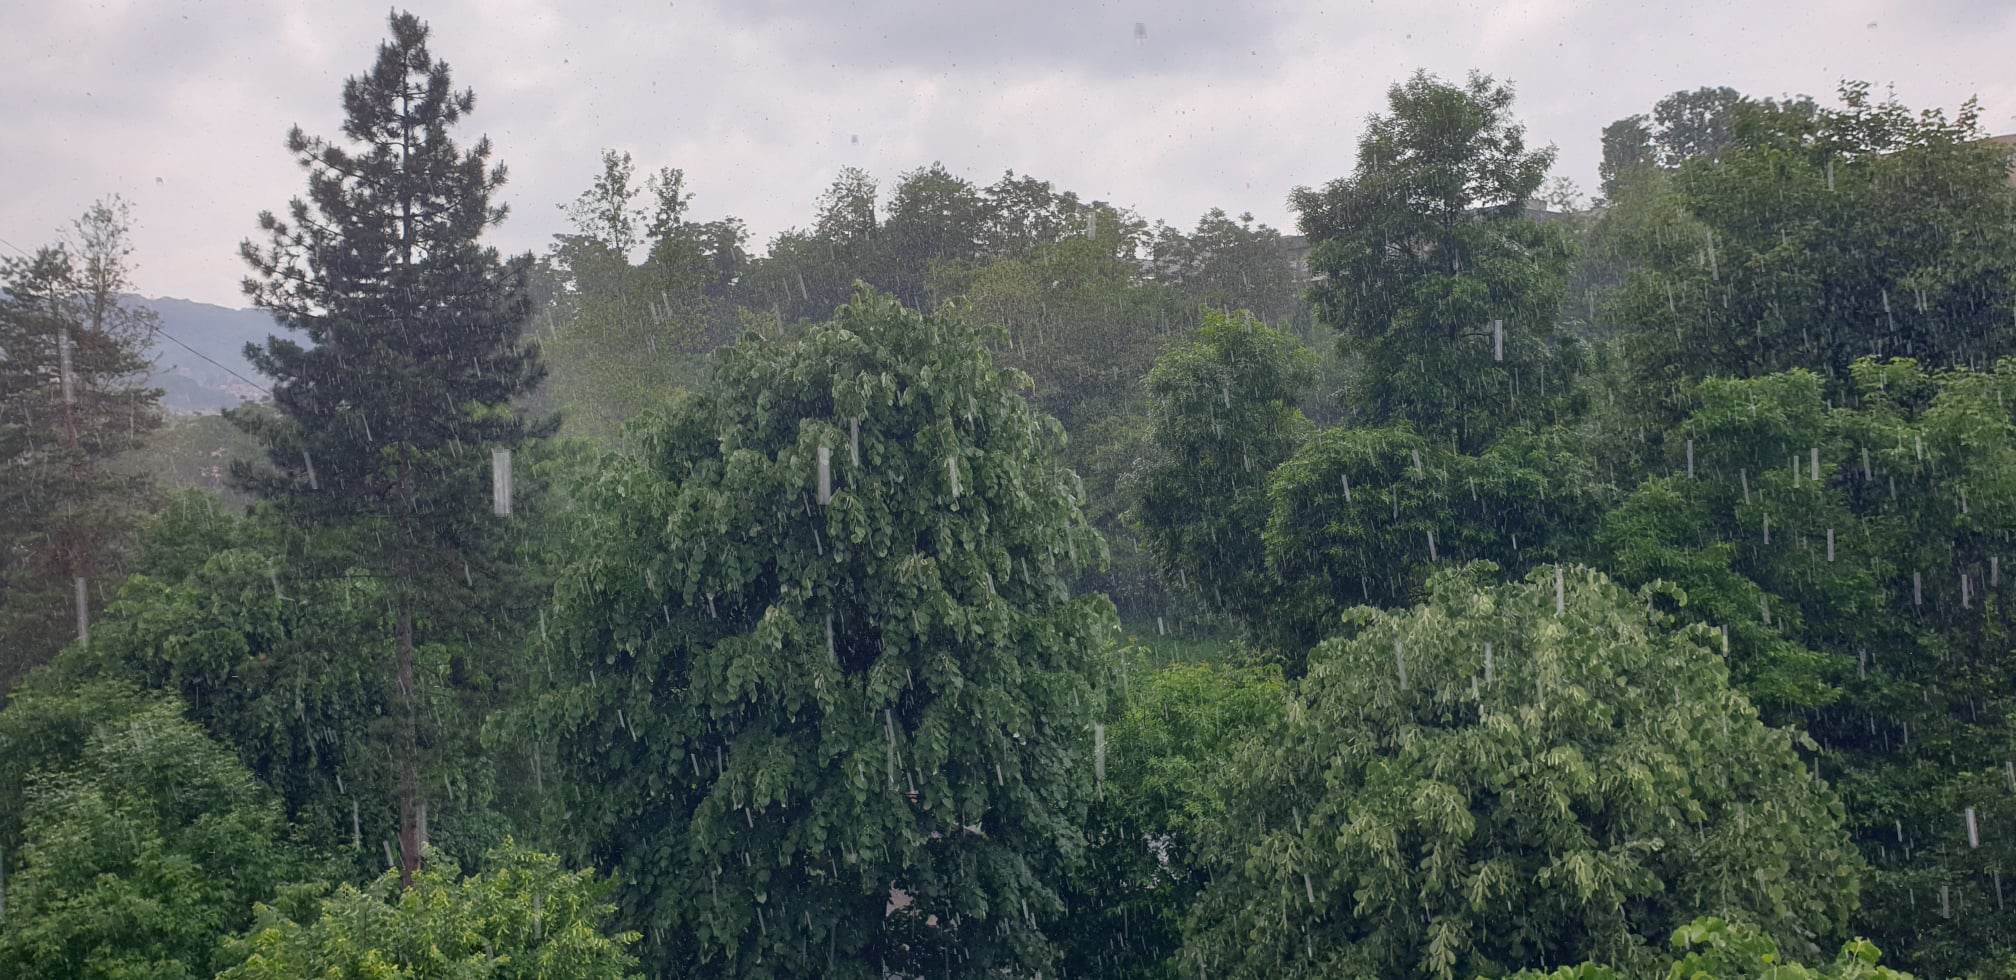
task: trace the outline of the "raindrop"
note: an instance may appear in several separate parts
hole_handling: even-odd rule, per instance
[[[817,501],[821,506],[829,505],[832,497],[830,451],[828,447],[822,445],[817,448]]]
[[[1964,821],[1970,849],[1978,849],[1980,845],[1980,838],[1975,808],[1970,806],[1964,809]]]
[[[497,516],[511,516],[512,512],[513,483],[512,476],[512,455],[510,449],[492,449],[492,468],[493,513]]]
[[[1690,479],[1695,477],[1694,442],[1692,439],[1687,439],[1685,444],[1686,476]]]
[[[1104,723],[1095,722],[1093,726],[1095,787],[1099,795],[1103,799],[1103,786],[1106,769],[1106,732]]]
[[[1503,339],[1503,319],[1493,319],[1492,323],[1493,341],[1493,351],[1494,361],[1501,363],[1504,359]]]
[[[304,447],[302,451],[302,459],[311,491],[319,491],[319,482],[316,470],[308,450]]]
[[[1835,532],[1833,528],[1826,529],[1826,560],[1831,563],[1835,561]]]
[[[1402,642],[1397,636],[1394,641],[1394,656],[1396,665],[1399,688],[1405,689],[1408,685],[1408,679]]]
[[[889,785],[893,790],[896,784],[897,759],[896,738],[893,725],[893,715],[890,709],[885,708],[885,728],[887,751],[887,777]]]
[[[1555,571],[1555,601],[1557,617],[1565,616],[1565,581],[1563,567],[1557,564]]]

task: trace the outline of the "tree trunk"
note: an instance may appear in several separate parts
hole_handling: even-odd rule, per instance
[[[66,444],[70,453],[73,480],[80,491],[84,483],[82,478],[86,468],[80,447],[80,437],[76,411],[75,383],[72,346],[69,324],[62,311],[56,311],[59,330],[59,368]],[[72,574],[78,643],[89,647],[89,615],[84,536],[76,525],[75,500],[65,503],[65,527],[61,530],[62,551]]]
[[[415,688],[413,616],[411,598],[403,595],[398,600],[396,616],[398,686],[402,701],[403,716],[401,720],[399,792],[400,801],[401,887],[409,887],[421,864],[423,807],[419,797],[417,717],[417,693]]]

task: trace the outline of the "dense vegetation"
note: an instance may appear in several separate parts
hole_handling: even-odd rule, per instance
[[[1528,146],[1509,84],[1417,75],[1394,86],[1336,181],[1292,191],[1302,239],[1217,209],[1186,230],[1010,172],[984,185],[928,164],[893,182],[845,170],[804,223],[755,250],[737,218],[696,219],[685,173],[609,151],[545,256],[497,254],[505,173],[419,20],[397,13],[375,64],[344,86],[341,136],[287,135],[308,191],[243,247],[249,297],[287,329],[249,352],[273,402],[165,428],[140,357],[148,315],[121,299],[129,267],[123,204],[93,205],[66,240],[0,266],[0,975],[29,977],[1045,976],[2016,977],[2016,629],[2001,561],[2016,525],[2016,199],[2007,149],[1982,140],[1979,107],[1915,113],[1849,83],[1829,102],[1684,91],[1603,130],[1603,198],[1580,210],[1547,184],[1553,149]],[[151,478],[187,442],[243,447],[226,486],[165,494]]]

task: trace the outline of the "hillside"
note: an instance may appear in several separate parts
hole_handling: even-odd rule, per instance
[[[211,413],[250,400],[263,400],[265,395],[247,381],[264,383],[242,354],[246,344],[260,342],[279,329],[271,317],[257,310],[231,308],[174,298],[133,298],[159,313],[161,330],[188,347],[157,336],[149,351],[156,365],[150,380],[165,391],[164,404],[169,412],[179,414]],[[190,349],[210,358],[206,361]]]

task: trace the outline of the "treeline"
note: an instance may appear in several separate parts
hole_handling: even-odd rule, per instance
[[[231,418],[265,453],[232,469],[238,499],[158,493],[119,464],[158,424],[158,394],[140,386],[145,316],[116,302],[129,267],[118,203],[93,208],[67,242],[7,263],[0,305],[0,448],[11,501],[0,564],[0,974],[26,976],[991,976],[1866,977],[2015,975],[2016,669],[2001,564],[2016,504],[2016,203],[2007,148],[1982,140],[1978,108],[1916,113],[1850,83],[1830,102],[1683,91],[1604,130],[1601,199],[1582,208],[1517,122],[1508,85],[1411,77],[1367,123],[1348,175],[1292,194],[1301,238],[1214,209],[1186,231],[1015,173],[981,185],[930,164],[893,181],[844,170],[809,220],[755,252],[737,218],[697,219],[685,174],[610,151],[547,255],[503,256],[484,244],[506,178],[487,141],[455,142],[476,101],[429,52],[427,26],[399,13],[373,67],[345,84],[343,138],[288,134],[308,190],[244,246],[248,295],[290,331],[248,351],[274,397]]]

